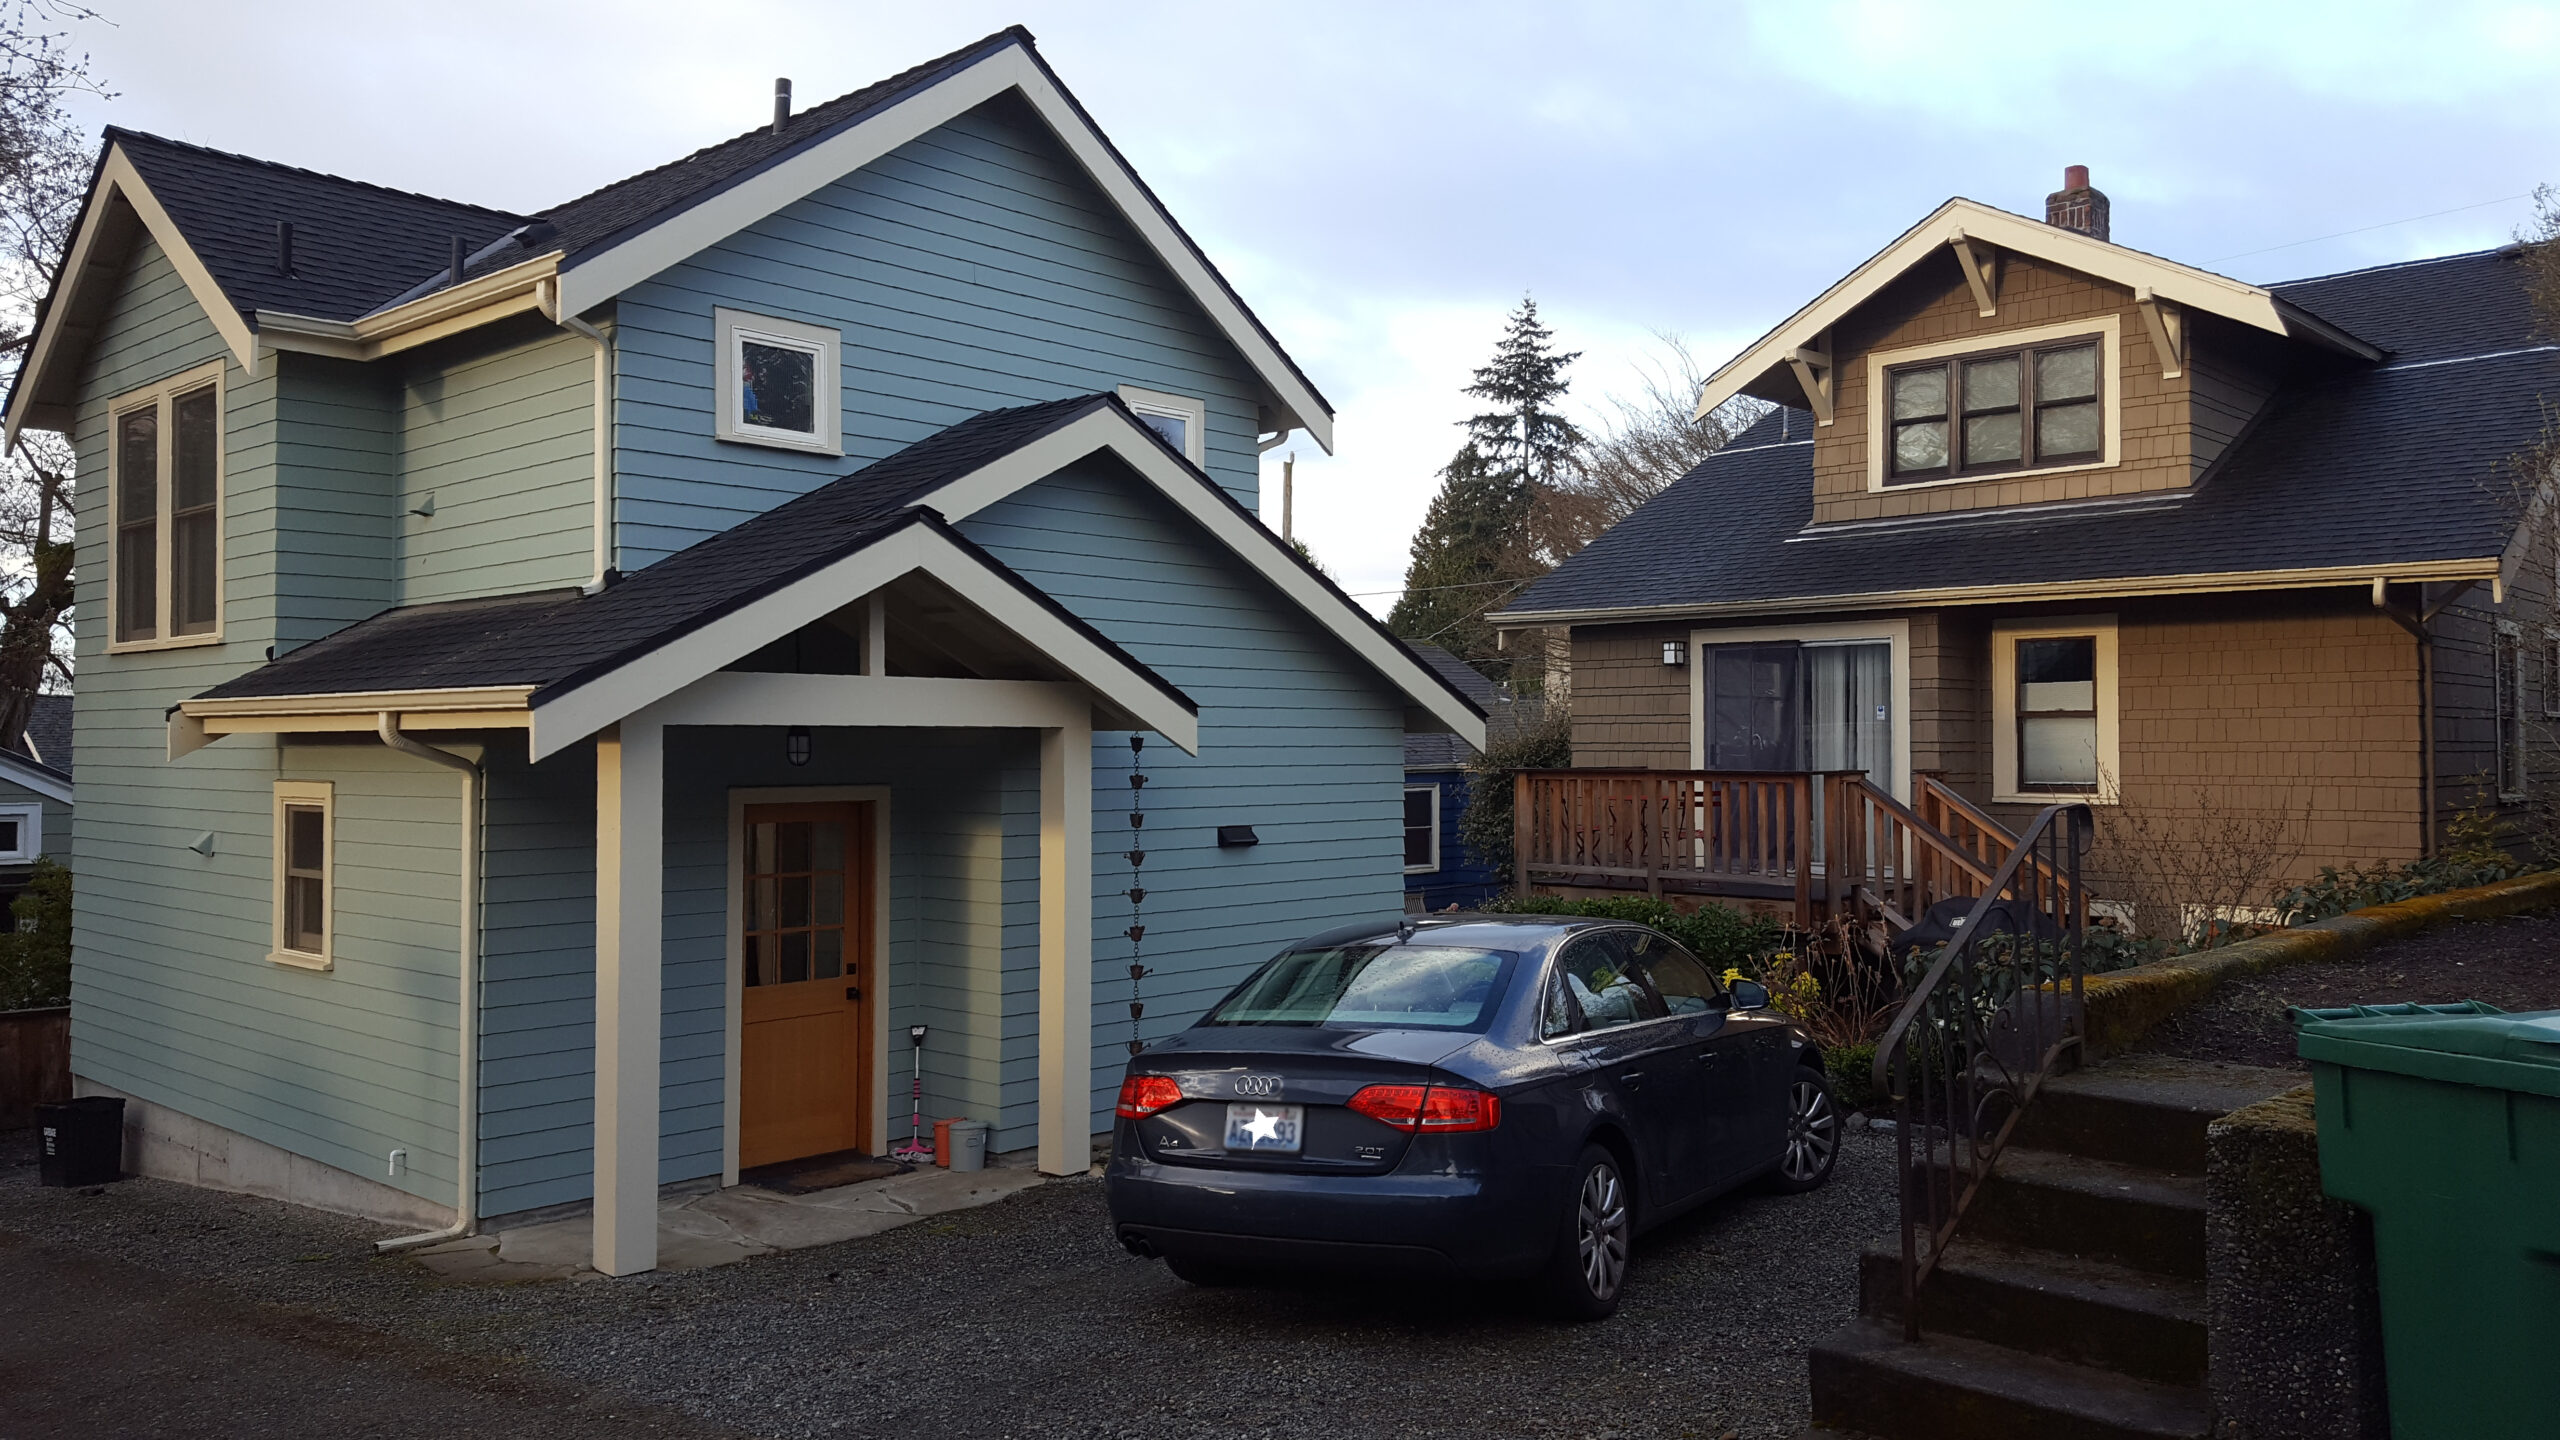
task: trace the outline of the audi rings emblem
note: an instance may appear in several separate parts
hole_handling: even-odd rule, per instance
[[[1233,1083],[1234,1093],[1240,1096],[1272,1098],[1281,1094],[1282,1077],[1275,1075],[1244,1074],[1236,1077]]]

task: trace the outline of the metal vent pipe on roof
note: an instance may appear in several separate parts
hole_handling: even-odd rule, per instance
[[[278,275],[289,277],[294,274],[293,241],[293,224],[288,221],[278,221],[276,225],[276,266]]]
[[[448,285],[459,285],[465,273],[466,257],[464,238],[457,234],[451,237],[450,246],[450,266]]]
[[[777,135],[782,133],[791,114],[792,82],[787,78],[777,78],[775,84],[772,132]]]

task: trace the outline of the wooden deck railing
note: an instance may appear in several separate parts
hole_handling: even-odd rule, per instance
[[[1918,777],[1915,809],[1869,783],[1862,772],[1759,772],[1578,769],[1518,772],[1514,784],[1514,887],[1524,892],[1539,884],[1665,893],[1679,891],[1791,902],[1800,929],[1833,919],[1898,935],[1941,900],[1979,894],[2016,842],[1995,820],[1930,777]]]

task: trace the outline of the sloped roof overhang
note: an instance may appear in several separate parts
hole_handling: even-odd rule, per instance
[[[2138,300],[2163,301],[2368,361],[2380,360],[2383,352],[2262,288],[1959,197],[1954,197],[1711,375],[1703,385],[1694,414],[1703,417],[1742,393],[1822,412],[1823,398],[1805,392],[1797,362],[1819,353],[1822,334],[1915,266],[1944,249],[1983,246],[2019,253],[2133,290]]]

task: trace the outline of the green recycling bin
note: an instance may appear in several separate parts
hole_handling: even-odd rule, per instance
[[[2294,1011],[2299,1053],[2312,1066],[2323,1189],[2372,1216],[2388,1399],[2394,1440],[2560,1435],[2560,1011],[2510,1014],[2476,1001],[2450,1005],[2394,1005]]]

